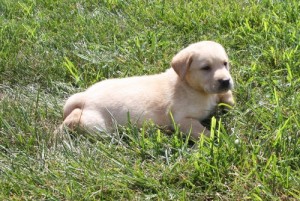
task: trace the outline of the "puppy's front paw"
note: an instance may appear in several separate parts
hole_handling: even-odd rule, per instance
[[[233,106],[235,105],[235,103],[232,93],[232,91],[229,91],[223,94],[220,94],[219,97],[219,103],[223,103],[228,105]]]
[[[235,102],[233,96],[230,97],[224,101],[224,103],[230,105],[230,106],[234,106],[235,104]]]

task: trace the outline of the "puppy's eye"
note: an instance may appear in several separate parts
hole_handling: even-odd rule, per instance
[[[205,66],[201,68],[201,70],[208,71],[210,70],[210,66]]]
[[[226,62],[223,63],[225,67],[226,66],[229,64]]]

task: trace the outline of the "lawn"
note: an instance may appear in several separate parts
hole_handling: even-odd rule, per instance
[[[126,0],[1,0],[0,7],[0,200],[300,200],[300,41],[300,1],[292,0],[228,0],[204,1],[162,0],[152,1]],[[177,130],[171,135],[148,123],[141,129],[129,124],[113,134],[72,133],[62,141],[53,142],[54,131],[62,121],[62,107],[67,97],[76,92],[84,90],[93,83],[110,78],[159,73],[170,67],[170,60],[181,49],[191,43],[203,40],[213,40],[222,43],[229,55],[235,87],[234,92],[236,106],[226,114],[218,115],[211,119],[212,137],[202,137],[194,146]]]

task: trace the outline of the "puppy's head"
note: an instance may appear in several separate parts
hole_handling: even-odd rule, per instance
[[[209,41],[204,41],[192,44],[179,52],[178,54],[174,56],[172,60],[171,65],[180,78],[193,88],[199,91],[210,94],[222,93],[227,91],[233,88],[233,81],[229,72],[229,62],[228,57],[223,47],[219,44],[215,42]]]

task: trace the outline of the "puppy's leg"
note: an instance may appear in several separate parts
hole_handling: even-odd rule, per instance
[[[191,131],[191,138],[197,141],[202,133],[206,135],[207,136],[211,135],[210,134],[209,130],[202,125],[198,120],[190,118],[185,118],[178,121],[177,122],[179,125],[181,131],[186,133],[190,133]]]
[[[101,117],[101,113],[98,113],[94,111],[90,111],[82,110],[78,108],[77,108],[70,112],[70,113],[65,119],[58,129],[55,130],[52,137],[51,142],[55,147],[57,143],[57,142],[63,140],[67,140],[71,139],[69,135],[65,135],[65,129],[68,128],[72,131],[79,131],[79,132],[83,131],[91,133],[108,132],[108,128],[105,120],[106,119]]]
[[[232,106],[235,104],[234,99],[232,93],[232,91],[230,90],[225,93],[219,95],[219,103],[224,103],[229,105]]]
[[[63,123],[63,127],[64,125],[72,130],[79,128],[89,131],[89,132],[102,131],[106,132],[107,130],[105,118],[102,118],[102,117],[98,112],[86,110],[82,110],[77,108],[72,111],[65,119]]]
[[[52,136],[50,141],[51,143],[54,147],[56,146],[58,142],[67,140],[67,142],[70,138],[70,136],[69,135],[65,135],[65,129],[68,128],[72,130],[74,130],[78,128],[80,124],[81,114],[82,116],[82,110],[78,108],[76,108],[68,113],[68,114],[67,118],[66,116],[62,124],[54,131],[53,136]]]
[[[78,108],[75,109],[67,116],[63,122],[63,126],[65,126],[73,130],[77,127],[80,126],[80,122],[82,114],[82,110]]]

